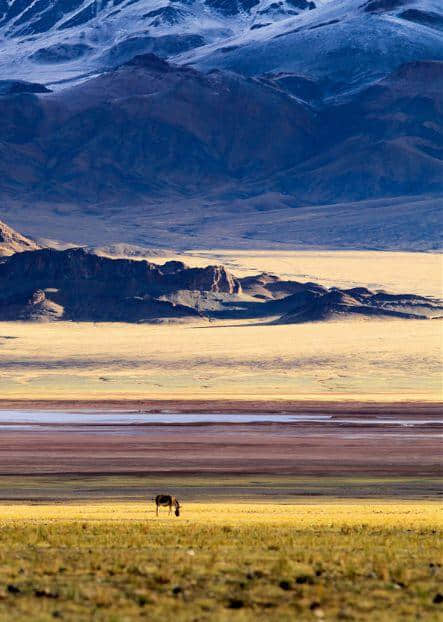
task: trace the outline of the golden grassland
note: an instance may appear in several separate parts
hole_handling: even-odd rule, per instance
[[[168,525],[184,524],[188,526],[201,524],[226,525],[241,525],[255,523],[267,525],[274,524],[291,526],[296,528],[342,526],[357,527],[361,526],[391,528],[399,526],[410,529],[421,527],[443,528],[443,505],[438,502],[419,501],[351,500],[345,502],[338,499],[332,499],[327,502],[322,501],[269,503],[252,499],[247,502],[232,502],[228,500],[216,502],[182,502],[182,514],[179,521],[167,522]],[[2,525],[24,520],[29,524],[44,521],[55,523],[62,521],[115,521],[119,522],[148,521],[150,526],[157,523],[153,501],[124,502],[93,502],[78,504],[74,502],[61,504],[28,504],[0,505],[0,520]],[[161,509],[161,518],[166,516],[167,510]]]
[[[184,503],[181,518],[169,517],[166,508],[156,519],[153,505],[136,502],[36,505],[0,505],[0,621],[31,620],[41,622],[54,619],[111,621],[140,620],[219,621],[288,620],[441,620],[443,605],[440,600],[443,554],[443,507],[437,502],[332,501],[312,503]]]

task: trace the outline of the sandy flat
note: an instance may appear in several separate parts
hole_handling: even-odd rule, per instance
[[[32,324],[28,323],[0,323],[0,396],[4,398],[51,398],[190,399],[293,399],[402,401],[407,400],[442,400],[441,360],[442,356],[442,325],[440,321],[378,320],[346,320],[333,322],[296,325],[250,325],[243,323],[206,323],[199,325],[148,325],[73,323]]]
[[[348,319],[338,321],[297,325],[263,325],[239,321],[194,323],[174,325],[67,323],[52,324],[0,323],[0,398],[53,399],[111,399],[290,400],[437,401],[443,399],[441,365],[443,352],[443,322],[438,320],[423,321],[373,319]],[[352,251],[196,251],[177,257],[192,265],[223,263],[240,276],[265,270],[287,278],[345,287],[364,285],[374,289],[442,296],[442,255],[431,253],[360,252]],[[168,258],[152,257],[161,264]]]
[[[439,297],[443,296],[443,255],[436,253],[423,253],[364,251],[317,251],[201,250],[193,250],[172,259],[181,259],[190,265],[203,266],[216,263],[222,263],[238,276],[243,276],[259,272],[270,272],[287,279],[318,282],[326,286],[351,287],[362,285],[374,290],[383,289],[395,293],[413,293]],[[163,263],[169,258],[153,257],[152,262]]]
[[[277,274],[282,278],[305,282],[310,281],[319,283],[327,287],[335,286],[345,288],[364,286],[376,291],[380,289],[395,293],[412,293],[429,296],[443,297],[443,255],[439,253],[423,252],[337,251],[325,250],[311,251],[235,250],[217,249],[211,250],[195,249],[176,254],[164,252],[141,258],[131,257],[136,260],[147,260],[161,265],[170,260],[181,261],[192,267],[204,267],[210,264],[223,264],[237,276],[241,277],[262,272]]]

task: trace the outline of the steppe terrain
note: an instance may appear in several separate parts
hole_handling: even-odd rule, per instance
[[[295,622],[441,622],[443,609],[443,462],[443,276],[441,223],[443,188],[443,9],[439,0],[0,0],[1,74],[0,91],[0,622]],[[157,494],[176,512],[154,508]]]
[[[56,618],[99,621],[127,620],[227,622],[340,620],[381,622],[440,619],[443,596],[441,592],[442,542],[441,475],[442,321],[349,317],[299,324],[271,324],[253,320],[194,320],[181,323],[0,322],[0,531],[0,620],[48,622]],[[192,251],[181,257],[189,265],[225,262],[235,274],[246,275],[265,270],[296,279],[346,287],[359,285],[399,292],[414,292],[437,297],[441,295],[441,259],[437,254],[357,253],[240,253]],[[180,518],[168,517],[166,508],[156,519],[152,497],[161,492],[176,494],[183,505]],[[183,423],[175,413],[237,413],[240,422],[204,422]],[[280,413],[280,421],[241,423],[239,414]],[[120,418],[119,424],[97,423],[99,413]],[[145,422],[151,414],[177,419],[172,423]],[[295,413],[291,422],[284,413]]]
[[[421,619],[436,622],[441,619],[442,507],[433,502],[342,502],[316,503],[304,501],[296,504],[255,502],[243,503],[185,503],[181,518],[168,517],[166,510],[157,520],[152,503],[83,503],[79,505],[20,505],[0,506],[0,586],[0,619],[11,621],[30,619],[46,622],[55,618],[99,621],[124,620],[245,622],[255,620],[303,621],[324,620],[384,621]]]

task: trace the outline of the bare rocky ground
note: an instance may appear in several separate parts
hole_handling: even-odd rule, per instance
[[[381,290],[372,291],[360,284],[350,288],[326,287],[316,282],[303,282],[282,278],[270,272],[237,277],[222,265],[207,265],[203,267],[191,267],[178,260],[171,260],[161,264],[148,262],[142,258],[114,258],[82,248],[69,248],[62,250],[51,248],[39,248],[37,244],[2,224],[0,250],[5,256],[0,263],[0,320],[152,322],[161,321],[210,319],[227,320],[253,320],[286,324],[320,321],[349,316],[412,319],[433,319],[443,317],[443,304],[438,300],[411,292],[392,293]]]

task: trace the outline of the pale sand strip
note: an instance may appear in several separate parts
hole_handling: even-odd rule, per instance
[[[0,323],[0,398],[57,399],[184,399],[289,400],[442,401],[442,321],[366,320],[346,320],[333,322],[281,326],[210,323],[202,325],[154,325],[71,323],[36,324],[22,323]]]

